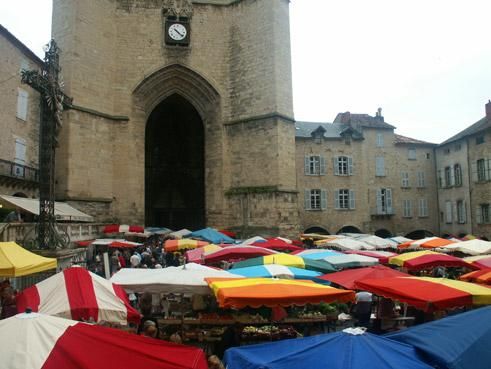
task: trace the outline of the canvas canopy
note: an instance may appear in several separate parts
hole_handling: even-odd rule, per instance
[[[25,249],[14,242],[0,242],[0,276],[5,277],[16,277],[28,275],[48,270],[55,269],[57,266],[57,258],[49,258],[40,256]]]
[[[231,272],[238,275],[245,277],[260,278],[278,278],[293,279],[312,280],[319,281],[316,279],[322,275],[322,273],[305,269],[298,268],[275,264],[270,264],[268,265],[264,265],[254,266],[242,268],[232,269]]]
[[[17,369],[126,369],[142,368],[163,369],[207,369],[206,357],[202,350],[196,348],[132,334],[119,330],[36,313],[25,313],[0,321],[0,351],[2,368]]]
[[[61,202],[55,202],[55,216],[57,220],[69,221],[86,222],[92,222],[94,221],[93,217],[82,212],[65,203]],[[5,195],[0,195],[0,201],[3,205],[8,206],[15,207],[20,209],[31,214],[39,215],[39,199],[35,199],[16,197]]]
[[[334,273],[323,275],[320,279],[332,282],[345,288],[352,289],[356,289],[356,282],[360,280],[367,279],[380,279],[394,277],[404,277],[409,275],[392,269],[385,266],[379,265],[374,266],[347,270]]]
[[[432,249],[436,248],[443,247],[456,243],[455,241],[438,237],[428,237],[423,239],[405,242],[398,245],[398,249],[404,249],[411,248],[409,249],[421,248]]]
[[[347,238],[339,238],[325,242],[322,246],[327,246],[334,247],[338,248],[342,250],[374,250],[377,248],[374,246],[361,241],[346,237]]]
[[[389,258],[389,264],[395,265],[406,268],[409,270],[419,270],[431,268],[436,266],[455,267],[464,267],[470,269],[477,269],[477,267],[459,258],[432,251],[414,251],[405,253]]]
[[[225,243],[230,244],[236,242],[232,238],[210,227],[204,229],[192,232],[188,237],[193,238],[200,239],[215,244]]]
[[[121,286],[127,291],[142,293],[144,292],[155,293],[180,293],[203,294],[210,294],[211,292],[205,280],[206,277],[217,277],[238,278],[238,276],[225,271],[212,268],[192,263],[185,264],[187,265],[176,267],[169,267],[161,269],[143,269],[123,268],[112,276],[111,282]]]
[[[491,253],[491,242],[477,239],[473,239],[466,241],[460,242],[445,247],[446,249],[454,251],[459,251],[466,254],[473,255],[478,255],[487,254]]]
[[[396,368],[413,369],[428,369],[433,368],[420,360],[414,347],[364,332],[359,329],[345,329],[345,331],[296,339],[284,340],[276,342],[232,348],[226,351],[224,359],[228,369],[291,369],[314,368],[345,369],[392,369]]]
[[[370,245],[374,246],[378,249],[393,248],[397,248],[398,243],[397,242],[390,239],[386,239],[373,235],[369,235],[356,239],[359,241],[364,242]]]

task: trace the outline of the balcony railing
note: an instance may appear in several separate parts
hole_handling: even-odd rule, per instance
[[[0,176],[8,177],[28,181],[35,182],[39,181],[38,173],[39,173],[38,169],[30,167],[6,160],[0,159]]]
[[[394,209],[392,208],[371,208],[370,211],[371,216],[391,216],[395,214]]]

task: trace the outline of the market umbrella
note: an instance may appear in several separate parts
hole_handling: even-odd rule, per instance
[[[396,248],[397,248],[398,244],[397,242],[390,239],[387,239],[383,238],[373,235],[369,235],[356,239],[359,241],[364,242],[377,248],[377,249]]]
[[[300,256],[307,259],[318,260],[320,260],[328,256],[337,255],[342,255],[343,253],[338,251],[326,249],[307,249],[309,250],[305,250],[297,252],[293,252],[292,255]]]
[[[225,353],[224,359],[227,369],[289,369],[312,368],[347,369],[391,369],[395,368],[416,369],[431,369],[432,367],[421,361],[415,349],[411,346],[365,332],[359,328],[351,328],[343,331],[330,334],[325,334],[308,337],[261,344],[230,348]]]
[[[95,322],[104,321],[124,324],[128,322],[139,323],[141,315],[131,307],[124,291],[121,287],[114,285],[109,281],[81,267],[71,267],[44,280],[22,291],[17,297],[17,310],[22,313],[28,307],[36,312],[76,320],[88,320],[92,318]]]
[[[109,249],[110,248],[130,248],[130,249],[138,247],[143,245],[144,244],[128,241],[114,241],[108,244]]]
[[[476,269],[478,268],[462,259],[453,256],[431,251],[415,251],[405,253],[389,258],[389,264],[395,265],[406,268],[409,270],[419,270],[426,269],[438,266],[451,267],[464,267],[470,269]]]
[[[428,237],[423,239],[411,241],[399,244],[398,249],[417,248],[425,248],[430,249],[444,247],[456,243],[455,241],[438,237]]]
[[[241,278],[237,279],[221,278],[205,278],[217,299],[220,308],[244,308],[248,306],[257,308],[262,306],[273,307],[281,306],[302,305],[309,303],[329,303],[337,301],[344,302],[354,301],[354,292],[350,290],[342,290],[316,283],[312,281],[279,279],[274,278],[270,279],[264,278]]]
[[[207,369],[206,355],[200,349],[132,334],[119,330],[36,313],[25,313],[0,321],[0,350],[3,368],[14,369],[125,369],[143,368],[164,369]]]
[[[135,225],[124,225],[113,224],[109,225],[106,225],[103,230],[103,233],[109,234],[110,233],[125,233],[129,232],[138,233],[143,233],[144,231],[144,227]]]
[[[14,242],[0,242],[0,277],[19,277],[57,268],[57,258],[49,258],[40,256],[25,249]]]
[[[487,323],[491,321],[491,307],[480,308],[409,328],[398,332],[390,333],[384,337],[413,346],[424,356],[424,360],[436,368],[445,369],[489,369],[491,365],[491,351],[489,347],[491,340],[491,325]]]
[[[230,270],[231,273],[245,277],[252,278],[279,278],[292,279],[315,280],[323,274],[315,271],[275,264],[270,264],[268,265],[264,265],[254,266],[242,268],[238,268]]]
[[[207,277],[218,277],[235,278],[240,277],[226,271],[192,263],[177,267],[170,267],[158,269],[145,269],[125,268],[121,269],[111,277],[111,282],[122,287],[129,292],[135,292],[142,293],[146,292],[158,294],[159,293],[173,293],[210,294],[211,292],[205,279]]]
[[[414,240],[405,237],[399,236],[394,237],[388,238],[393,241],[394,241],[398,244],[401,244],[409,241],[413,241]]]
[[[360,267],[371,266],[379,264],[379,260],[376,258],[362,255],[354,254],[342,254],[338,255],[333,255],[325,257],[322,260],[326,261],[334,266],[339,269]]]
[[[406,277],[410,275],[403,273],[385,266],[379,265],[373,266],[355,269],[351,269],[333,273],[327,274],[319,278],[323,280],[329,281],[345,288],[352,289],[356,289],[356,282],[360,280],[367,279],[380,279],[394,277]]]
[[[192,232],[188,237],[203,240],[215,244],[225,243],[230,244],[235,242],[234,239],[212,228],[207,228]]]
[[[195,249],[189,250],[185,252],[187,262],[192,263],[196,263],[200,264],[203,262],[203,258],[207,255],[214,252],[218,251],[222,249],[222,246],[217,245],[213,244],[209,244]]]
[[[471,272],[466,274],[459,277],[460,280],[470,282],[474,282],[478,283],[491,285],[491,270],[489,267],[488,269],[484,269]]]
[[[479,256],[475,256],[463,258],[463,260],[477,267],[482,269],[485,268],[491,268],[491,255],[481,255]]]
[[[265,241],[257,241],[251,244],[254,246],[266,248],[275,250],[280,251],[294,251],[303,250],[303,248],[294,245],[290,242],[285,241],[284,239],[278,238],[271,238]]]
[[[334,266],[325,261],[312,260],[293,255],[286,254],[282,253],[277,254],[254,258],[239,262],[233,264],[232,269],[239,268],[261,265],[273,264],[277,264],[311,270],[327,273],[333,272],[338,270]]]
[[[180,239],[178,240],[170,239],[165,241],[164,248],[165,252],[172,252],[182,250],[199,248],[208,244],[209,243],[205,241],[201,241],[190,239]]]
[[[346,237],[347,238],[339,238],[327,241],[322,246],[336,247],[342,250],[375,250],[376,247],[361,241]]]
[[[393,277],[381,279],[364,279],[356,281],[356,287],[384,297],[407,303],[423,311],[433,311],[456,307],[480,305],[487,305],[491,304],[491,288],[470,283],[442,278],[420,277]]]
[[[234,260],[256,258],[254,257],[269,255],[274,255],[278,253],[274,250],[266,249],[261,247],[251,246],[228,246],[216,251],[206,255],[204,255],[203,260],[204,264],[209,264],[216,263],[222,261],[230,261]]]
[[[444,248],[454,251],[459,251],[466,254],[472,255],[476,255],[487,254],[491,253],[491,242],[477,239],[473,239],[471,240],[465,241],[450,245]]]
[[[375,258],[377,258],[381,264],[387,264],[389,260],[390,256],[391,257],[399,255],[393,252],[385,251],[367,251],[354,250],[352,251],[345,251],[346,254],[355,254],[367,256]]]

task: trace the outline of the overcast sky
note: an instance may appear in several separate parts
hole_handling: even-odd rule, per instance
[[[293,85],[295,116],[296,120],[332,122],[338,112],[367,113],[373,115],[380,106],[386,121],[398,127],[397,133],[432,142],[441,142],[484,116],[484,105],[491,97],[491,0],[337,0],[291,0],[291,10]],[[51,0],[0,0],[0,22],[38,55],[42,56],[42,47],[50,38]]]

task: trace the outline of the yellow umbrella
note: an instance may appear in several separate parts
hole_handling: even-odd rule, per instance
[[[57,262],[56,258],[49,258],[40,256],[25,249],[14,242],[0,242],[0,276],[5,277],[16,277],[28,275],[56,268],[57,266]]]

